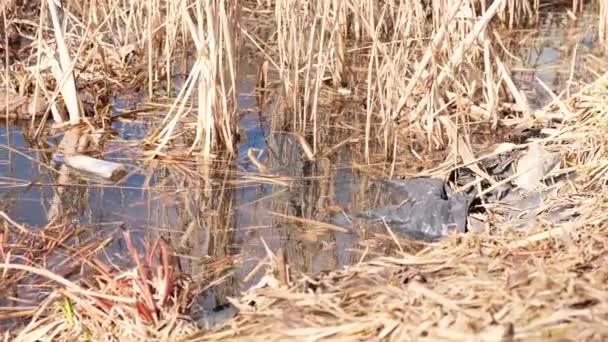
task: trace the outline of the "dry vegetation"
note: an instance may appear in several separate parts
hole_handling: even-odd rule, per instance
[[[560,195],[546,203],[547,209],[565,205],[576,212],[575,218],[562,224],[548,224],[542,214],[536,227],[529,232],[513,230],[508,221],[498,225],[495,235],[475,234],[454,236],[435,244],[409,247],[402,241],[404,251],[390,257],[381,257],[343,269],[312,276],[303,276],[294,281],[284,276],[287,265],[282,259],[272,256],[269,260],[273,270],[261,283],[237,301],[241,314],[230,324],[204,337],[213,340],[240,338],[246,341],[253,338],[279,340],[304,339],[359,340],[363,339],[480,341],[581,340],[599,341],[606,338],[607,307],[603,299],[607,291],[605,259],[607,246],[606,203],[604,194],[606,163],[603,150],[606,140],[602,122],[607,114],[608,79],[603,78],[562,104],[574,113],[565,125],[542,143],[562,152],[564,169],[575,169],[579,175],[576,180],[560,189]],[[556,107],[545,114],[557,114],[561,110]]]
[[[165,237],[138,249],[127,231],[123,235],[131,263],[113,266],[101,253],[108,241],[97,241],[57,211],[44,228],[24,227],[0,211],[4,225],[0,235],[0,323],[7,340],[219,340],[223,339],[446,340],[602,340],[608,337],[606,307],[606,202],[603,194],[608,166],[606,123],[608,119],[608,81],[601,63],[597,81],[556,94],[538,79],[553,101],[537,110],[528,103],[508,67],[513,56],[504,41],[511,29],[536,27],[543,9],[567,12],[572,21],[588,7],[598,14],[598,42],[608,48],[608,1],[426,0],[208,1],[62,1],[8,1],[0,4],[0,40],[3,116],[28,121],[32,139],[48,136],[51,127],[78,134],[65,150],[81,151],[80,143],[110,126],[112,101],[117,95],[137,94],[144,108],[129,115],[145,114],[153,128],[136,145],[144,151],[139,163],[147,168],[162,167],[172,170],[166,180],[184,188],[203,189],[200,196],[173,194],[184,208],[186,234]],[[233,261],[227,257],[202,267],[181,268],[180,255],[204,257],[214,246],[193,247],[189,239],[214,230],[215,246],[228,246],[232,199],[223,195],[228,183],[236,183],[234,165],[239,143],[239,85],[243,63],[257,66],[256,95],[259,110],[269,115],[274,130],[294,133],[305,160],[324,162],[339,146],[350,145],[355,152],[353,163],[371,165],[376,176],[429,175],[447,178],[456,167],[468,166],[480,186],[502,183],[485,172],[479,162],[497,149],[513,154],[531,145],[508,138],[525,129],[541,129],[547,136],[535,141],[561,158],[554,175],[577,175],[563,183],[529,231],[518,230],[486,211],[487,232],[454,236],[430,245],[391,237],[399,252],[321,274],[296,274],[283,253],[269,254],[259,265],[269,271],[258,285],[232,300],[241,313],[218,328],[202,329],[188,316],[194,295],[220,281]],[[262,173],[244,180],[288,185],[290,179],[280,179],[250,151],[248,157]],[[568,222],[552,223],[543,216],[558,206],[573,214]],[[23,291],[44,299],[34,306],[18,305]],[[337,130],[353,132],[336,145],[327,147]]]

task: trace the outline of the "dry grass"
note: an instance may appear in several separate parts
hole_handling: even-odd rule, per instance
[[[172,235],[138,251],[129,234],[123,235],[133,267],[108,265],[97,256],[108,241],[71,241],[85,229],[67,223],[57,210],[52,223],[37,232],[2,215],[6,226],[0,236],[1,288],[12,290],[43,284],[45,300],[17,308],[17,293],[5,296],[13,307],[3,309],[0,319],[23,317],[6,331],[16,340],[35,340],[45,338],[99,340],[218,340],[222,339],[331,340],[385,339],[390,340],[601,340],[608,336],[604,258],[608,236],[604,220],[607,160],[605,123],[608,118],[608,90],[605,77],[566,99],[542,85],[554,102],[534,112],[513,80],[506,61],[510,58],[501,38],[504,29],[536,24],[541,6],[567,5],[574,17],[580,11],[583,1],[429,0],[378,1],[296,0],[258,1],[145,1],[66,1],[61,12],[54,1],[11,1],[1,4],[4,103],[15,94],[49,104],[41,122],[31,109],[31,125],[39,137],[50,113],[56,122],[84,123],[91,130],[108,125],[110,99],[117,93],[133,92],[150,101],[168,103],[155,106],[156,127],[141,144],[153,160],[148,166],[172,168],[162,183],[203,190],[195,197],[186,192],[172,194],[182,209],[185,234]],[[492,234],[457,235],[431,245],[399,240],[393,233],[386,241],[394,242],[401,252],[316,275],[291,273],[286,251],[261,262],[270,272],[258,285],[233,300],[242,312],[226,324],[210,331],[200,330],[189,317],[192,298],[223,277],[232,260],[227,257],[203,267],[193,261],[183,274],[176,259],[179,254],[201,257],[229,246],[233,197],[224,195],[239,181],[289,185],[290,178],[273,177],[272,158],[267,166],[257,160],[253,150],[247,155],[262,173],[237,181],[231,166],[238,151],[238,68],[243,57],[243,34],[247,48],[263,55],[258,76],[258,105],[272,116],[271,128],[293,134],[297,149],[285,158],[319,162],[319,171],[330,173],[327,157],[343,145],[352,145],[366,164],[389,162],[389,168],[375,171],[383,176],[419,174],[445,176],[458,166],[468,165],[480,183],[499,184],[478,164],[498,141],[475,143],[498,132],[541,126],[550,135],[539,143],[561,157],[557,173],[575,173],[548,202],[534,229],[517,232],[488,207],[486,218]],[[309,236],[343,228],[277,211],[275,217],[312,227]],[[543,215],[560,206],[574,213],[569,222],[551,223]],[[599,0],[599,38],[607,44],[607,3]],[[353,131],[339,142],[327,138],[332,125]],[[308,194],[312,200],[328,196],[328,184]],[[187,78],[177,86],[174,77],[180,67]],[[485,136],[476,129],[480,123],[491,128]],[[415,171],[400,166],[406,163],[425,166]],[[53,258],[60,258],[59,267],[51,267]]]
[[[238,339],[301,340],[367,340],[384,339],[394,341],[405,340],[500,341],[601,340],[606,338],[606,306],[602,298],[606,295],[604,257],[606,234],[602,227],[587,227],[568,231],[576,240],[566,247],[560,238],[531,243],[523,247],[509,247],[509,241],[520,241],[521,235],[511,233],[497,237],[469,236],[453,238],[414,254],[380,258],[371,262],[301,280],[288,287],[269,281],[267,285],[248,292],[240,301],[241,315],[230,324],[208,336],[204,340]]]
[[[8,92],[31,96],[50,103],[41,123],[36,123],[34,119],[41,117],[31,112],[32,126],[37,125],[37,136],[41,132],[47,117],[50,113],[57,124],[66,121],[68,112],[70,124],[75,125],[87,116],[95,115],[95,119],[108,119],[107,106],[115,94],[133,93],[154,99],[163,89],[171,95],[175,90],[175,74],[180,72],[179,67],[195,59],[188,81],[168,113],[164,113],[164,127],[150,136],[156,154],[166,149],[168,142],[181,134],[176,128],[177,122],[182,122],[192,109],[188,102],[193,94],[198,93],[196,137],[191,147],[209,159],[219,150],[233,154],[236,129],[236,82],[239,40],[236,28],[239,12],[235,2],[217,1],[213,2],[193,1],[175,3],[156,0],[140,1],[85,1],[67,1],[61,8],[53,1],[14,1],[2,4],[2,41],[0,45],[4,63],[7,67],[2,75],[2,85]]]
[[[123,237],[134,268],[107,264],[100,252],[111,239],[105,241],[101,244],[94,242],[74,248],[65,243],[73,235],[61,233],[63,239],[45,249],[33,248],[26,252],[14,245],[17,241],[8,240],[6,245],[14,255],[3,252],[3,262],[0,267],[3,271],[2,284],[8,288],[24,283],[33,288],[44,286],[53,289],[39,305],[35,312],[29,307],[21,308],[17,305],[11,309],[4,308],[1,318],[5,320],[12,317],[29,317],[26,326],[20,326],[19,321],[14,322],[17,329],[12,328],[6,320],[4,329],[14,340],[29,341],[42,339],[63,341],[75,338],[89,340],[130,340],[139,339],[165,341],[187,336],[199,330],[188,314],[194,295],[200,291],[186,274],[182,272],[174,254],[163,240],[157,240],[153,245],[145,244],[141,256],[129,232],[124,232]],[[39,260],[46,257],[45,250],[66,249],[74,254],[65,256],[72,261],[53,272],[47,269]],[[226,264],[216,263],[212,272],[221,273]],[[80,274],[76,283],[67,279],[75,274]],[[197,277],[206,278],[202,272],[198,272]],[[45,237],[35,235],[43,243]],[[49,234],[54,232],[47,228],[44,233]],[[37,258],[32,258],[32,253],[35,249]]]
[[[5,87],[15,94],[33,94],[51,104],[47,111],[58,122],[66,119],[65,108],[73,125],[91,111],[98,117],[108,117],[102,107],[118,92],[141,91],[152,100],[163,87],[170,95],[175,92],[174,78],[177,71],[189,74],[158,130],[153,130],[148,138],[152,155],[162,155],[174,148],[170,143],[189,133],[192,121],[196,128],[187,153],[201,153],[207,161],[226,151],[234,156],[237,139],[237,78],[241,47],[241,33],[268,57],[266,61],[278,75],[285,104],[285,119],[291,122],[290,130],[302,133],[311,132],[309,144],[313,153],[317,153],[324,92],[327,84],[342,93],[353,92],[366,107],[365,156],[369,163],[371,149],[379,143],[388,158],[400,150],[398,133],[404,129],[427,140],[428,145],[446,145],[443,139],[445,128],[435,119],[459,111],[449,119],[458,123],[479,120],[498,122],[505,105],[514,102],[524,117],[530,113],[525,99],[513,84],[508,69],[503,65],[504,53],[496,28],[500,26],[521,27],[538,22],[539,1],[496,1],[490,4],[480,1],[328,1],[314,2],[304,1],[246,2],[238,7],[237,3],[190,1],[175,4],[150,0],[141,2],[67,2],[62,10],[47,5],[53,2],[9,2],[3,8],[5,59],[10,66],[3,75]],[[259,22],[248,23],[241,19],[242,6],[250,16],[260,14],[271,26],[261,34]],[[599,34],[604,37],[605,26],[602,13]],[[575,0],[571,5],[575,14],[582,4]],[[65,27],[65,32],[49,29],[51,25]],[[472,113],[464,114],[463,107],[473,107]],[[373,124],[383,125],[379,131],[372,131]],[[544,7],[562,2],[542,2]],[[401,127],[395,127],[393,120],[401,121]],[[31,15],[26,21],[20,13]],[[606,6],[600,1],[601,13]]]
[[[0,212],[4,223],[1,235],[2,247],[0,252],[3,264],[15,263],[28,267],[36,267],[52,269],[55,275],[59,277],[67,276],[77,273],[81,262],[105,247],[109,241],[100,241],[96,238],[87,236],[85,227],[72,224],[63,219],[57,219],[41,229],[33,230],[15,222],[3,212]],[[3,311],[0,315],[3,320],[12,317],[30,316],[33,314],[26,308],[30,304],[36,305],[36,296],[53,289],[55,286],[46,279],[38,277],[25,269],[17,269],[10,271],[3,267],[1,282],[3,290],[2,303]],[[82,241],[77,249],[73,246],[74,241]],[[12,302],[12,308],[7,308]]]
[[[370,163],[372,153],[383,153],[386,160],[398,163],[401,153],[414,149],[420,154],[454,148],[449,130],[455,125],[467,144],[472,131],[463,131],[461,127],[482,123],[490,123],[494,132],[500,126],[515,130],[529,124],[532,111],[525,96],[512,78],[508,65],[513,56],[503,43],[504,27],[526,27],[538,21],[539,8],[566,5],[578,14],[582,7],[580,2],[495,1],[490,4],[476,1],[387,1],[352,1],[340,2],[276,1],[265,7],[258,1],[257,14],[268,21],[273,20],[276,27],[265,35],[253,27],[244,35],[263,51],[268,66],[276,72],[282,101],[280,114],[273,114],[273,119],[284,121],[275,128],[297,132],[305,137],[315,155],[318,151],[323,134],[320,128],[330,115],[349,111],[337,107],[342,100],[359,104],[359,110],[365,111],[365,161]],[[260,8],[272,11],[270,16]],[[323,107],[326,102],[334,106]]]
[[[325,102],[337,102],[334,97],[326,98],[326,88],[333,88],[334,92],[345,96],[347,101],[357,101],[365,112],[365,159],[369,162],[373,147],[380,148],[388,160],[394,161],[400,150],[412,147],[403,145],[400,135],[404,131],[431,146],[443,148],[449,145],[445,140],[447,127],[437,119],[442,118],[458,124],[473,121],[492,122],[495,127],[501,119],[505,104],[515,104],[520,117],[527,119],[530,114],[530,109],[524,96],[515,86],[508,69],[502,62],[504,51],[497,28],[505,19],[509,26],[522,25],[538,15],[538,4],[521,1],[496,1],[483,10],[480,1],[440,1],[424,2],[412,0],[395,2],[361,1],[334,2],[278,1],[272,4],[276,34],[272,31],[272,39],[276,41],[276,49],[263,49],[276,70],[285,102],[283,107],[284,121],[291,123],[282,127],[306,136],[314,154],[318,152],[321,122],[328,113],[321,105]],[[245,35],[258,45],[266,39],[253,32]]]
[[[59,290],[49,297],[41,304],[38,312],[16,337],[17,340],[36,340],[42,336],[49,339],[58,338],[62,340],[84,336],[88,339],[99,340],[112,333],[114,339],[140,339],[173,340],[180,334],[195,329],[195,324],[188,319],[181,316],[189,304],[191,293],[183,276],[171,261],[164,243],[160,242],[151,247],[147,245],[145,258],[140,258],[136,251],[128,232],[125,236],[126,244],[136,266],[135,271],[116,274],[94,258],[89,264],[93,271],[89,279],[80,279],[86,288],[54,278],[48,272],[31,268],[27,271],[49,277],[65,286],[65,290]],[[3,268],[8,270],[23,267],[15,264],[3,264]]]

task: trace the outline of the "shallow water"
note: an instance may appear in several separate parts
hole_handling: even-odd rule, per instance
[[[551,97],[536,80],[537,77],[557,95],[561,92],[569,89],[572,93],[577,90],[574,82],[582,81],[587,82],[594,80],[594,76],[586,69],[587,65],[586,61],[588,54],[600,52],[596,43],[598,38],[597,15],[584,11],[575,22],[562,13],[544,13],[541,17],[541,25],[539,30],[519,30],[510,34],[506,40],[506,44],[509,49],[520,61],[510,60],[511,70],[518,85],[525,91],[531,106],[538,109],[551,101]]]
[[[92,234],[102,236],[118,234],[120,225],[147,237],[159,234],[178,243],[190,226],[195,228],[182,246],[183,252],[194,258],[183,261],[194,275],[201,268],[199,260],[208,257],[238,256],[233,277],[227,283],[206,294],[202,301],[207,308],[223,302],[223,297],[239,291],[256,282],[263,273],[259,272],[249,279],[245,279],[258,262],[268,254],[264,242],[273,251],[284,249],[293,270],[309,273],[327,270],[358,261],[368,239],[375,237],[374,232],[351,225],[348,232],[317,228],[314,224],[297,222],[275,215],[271,212],[318,221],[348,222],[335,219],[340,210],[356,211],[373,201],[383,202],[382,198],[367,199],[366,184],[370,179],[350,168],[349,149],[345,147],[326,161],[317,163],[304,162],[294,137],[281,132],[272,132],[268,123],[259,113],[247,113],[240,120],[241,134],[245,137],[240,144],[237,171],[229,177],[232,183],[220,176],[208,187],[179,182],[171,169],[155,171],[146,187],[146,175],[133,160],[139,151],[119,142],[110,142],[104,146],[106,159],[126,163],[132,173],[118,185],[107,185],[97,181],[72,178],[75,183],[61,198],[69,203],[62,210],[70,209],[75,220],[89,227]],[[41,166],[50,164],[50,153],[28,143],[22,126],[14,124],[2,127],[0,138],[0,191],[2,210],[18,222],[38,226],[48,223],[52,205],[57,202],[57,175]],[[537,76],[557,92],[564,89],[570,76],[569,67],[574,47],[579,44],[574,65],[574,80],[584,77],[585,53],[592,52],[595,39],[595,19],[584,15],[572,29],[564,30],[564,21],[547,19],[540,33],[520,32],[512,38],[519,42],[526,37],[527,44],[515,52],[522,62],[513,64],[516,80],[529,90],[528,96],[532,104],[539,106],[549,101],[549,96],[533,81]],[[263,150],[261,159],[277,175],[291,178],[287,186],[258,181],[243,185],[234,186],[257,171],[247,157],[247,151],[252,148]],[[113,124],[122,140],[138,140],[146,135],[146,123],[134,121]],[[252,81],[245,77],[240,84],[242,94],[252,94]],[[124,249],[119,241],[108,249],[111,255],[120,258]],[[255,107],[253,97],[243,95],[240,104],[242,108]],[[137,105],[117,97],[115,108],[125,109]],[[47,142],[58,146],[61,137],[53,137]],[[162,190],[154,186],[163,183]],[[35,185],[27,186],[34,179]]]

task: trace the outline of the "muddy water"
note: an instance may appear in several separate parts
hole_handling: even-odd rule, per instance
[[[174,169],[165,169],[155,172],[147,184],[145,174],[134,161],[140,151],[124,143],[110,142],[105,145],[105,158],[126,163],[132,173],[120,185],[108,185],[95,180],[76,180],[64,195],[57,195],[57,175],[40,164],[49,165],[52,148],[60,143],[60,136],[47,139],[50,146],[36,146],[27,141],[23,127],[16,125],[2,126],[0,138],[0,208],[16,221],[35,226],[48,224],[51,208],[61,198],[64,214],[89,227],[92,234],[102,236],[118,235],[120,225],[147,237],[160,234],[175,242],[188,257],[184,259],[184,267],[195,275],[205,270],[200,261],[208,257],[237,256],[232,278],[202,299],[204,306],[213,306],[222,302],[225,295],[231,295],[251,285],[259,279],[261,272],[247,277],[258,262],[267,255],[265,244],[273,251],[284,250],[294,271],[309,273],[330,269],[358,261],[369,243],[378,244],[377,232],[353,225],[340,215],[340,211],[356,211],[383,198],[369,198],[364,185],[369,179],[350,168],[349,155],[352,151],[345,147],[326,161],[314,163],[304,161],[299,146],[292,136],[279,131],[272,132],[263,112],[242,114],[240,123],[243,139],[239,146],[238,164],[228,178],[220,176],[209,186],[193,185],[175,180]],[[530,102],[538,107],[548,101],[548,95],[533,80],[538,77],[556,92],[562,91],[570,78],[570,66],[574,57],[574,80],[585,76],[585,53],[593,52],[596,18],[583,16],[573,25],[547,16],[540,32],[518,32],[506,46],[524,46],[514,51],[520,61],[512,61],[512,68],[520,85],[527,89]],[[275,174],[288,180],[281,185],[267,181],[250,181],[258,171],[246,156],[251,147],[261,150],[260,160]],[[147,134],[145,122],[117,122],[114,127],[122,140],[138,140]],[[119,260],[124,249],[119,240],[107,250]],[[252,79],[243,78],[240,91],[244,94],[252,94]],[[241,107],[250,108],[255,106],[253,96],[242,95]],[[132,102],[118,98],[115,104],[118,110],[136,106]],[[320,226],[309,221],[333,222],[349,229]],[[281,216],[304,218],[310,222],[295,221]],[[193,227],[185,240],[182,236]],[[28,186],[35,179],[36,184]]]

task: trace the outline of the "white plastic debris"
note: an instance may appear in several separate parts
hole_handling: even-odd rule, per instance
[[[83,155],[59,155],[57,154],[53,156],[53,160],[64,164],[73,169],[86,173],[94,175],[98,177],[114,181],[118,180],[126,175],[127,171],[126,167],[122,164],[98,159]]]

